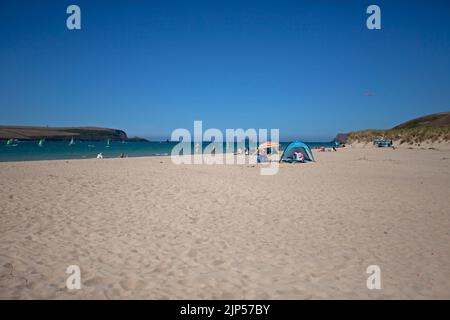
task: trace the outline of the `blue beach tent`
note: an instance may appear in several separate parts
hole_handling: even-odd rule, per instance
[[[300,152],[303,154],[305,161],[315,161],[314,155],[313,154],[310,148],[304,143],[299,141],[295,141],[290,143],[289,143],[285,149],[280,159],[280,161],[292,162],[294,157],[293,158],[293,153],[296,152]]]

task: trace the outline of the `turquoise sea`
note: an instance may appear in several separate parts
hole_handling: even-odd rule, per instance
[[[106,141],[76,141],[74,145],[69,146],[67,141],[45,141],[42,146],[38,146],[38,141],[18,141],[8,146],[5,141],[0,141],[0,162],[11,161],[53,160],[56,159],[82,159],[95,158],[99,152],[103,153],[104,158],[115,158],[122,154],[129,157],[152,156],[170,155],[173,147],[179,143],[176,142],[129,142],[111,141],[109,148]],[[312,148],[323,146],[328,147],[333,146],[334,142],[312,142],[307,144]],[[281,150],[289,143],[281,142]],[[210,143],[204,143],[203,147],[207,146]],[[195,150],[192,144],[192,150]],[[225,143],[223,148],[225,151]]]

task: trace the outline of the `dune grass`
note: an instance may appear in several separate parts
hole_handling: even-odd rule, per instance
[[[351,132],[348,137],[348,142],[371,142],[376,139],[382,139],[399,141],[400,144],[414,144],[426,142],[431,142],[450,141],[450,127],[446,126],[441,126],[437,127],[425,127],[403,128],[395,128],[387,130],[367,130]]]
[[[441,112],[439,113],[431,114],[410,120],[387,130],[367,130],[351,132],[348,136],[348,142],[371,142],[376,139],[383,139],[397,141],[401,144],[416,144],[424,142],[433,142],[450,141],[450,112]]]

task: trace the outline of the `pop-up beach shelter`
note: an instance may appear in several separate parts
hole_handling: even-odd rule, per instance
[[[303,155],[305,160],[308,161],[315,161],[315,159],[311,150],[305,143],[298,141],[294,141],[287,145],[280,159],[280,163],[282,161],[288,161],[288,162],[292,161],[294,157],[293,154],[295,152],[301,152]]]

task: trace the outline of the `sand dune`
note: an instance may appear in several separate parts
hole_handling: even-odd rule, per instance
[[[173,165],[168,157],[0,163],[0,298],[45,299],[113,299],[126,298],[165,299],[186,298],[231,299],[414,298],[450,298],[450,152],[435,150],[348,148],[336,152],[316,153],[319,162],[302,165],[283,164],[276,176],[261,176],[256,165]],[[80,265],[82,289],[69,291],[66,287],[67,265]],[[382,290],[368,290],[366,268],[370,265],[381,266]]]

